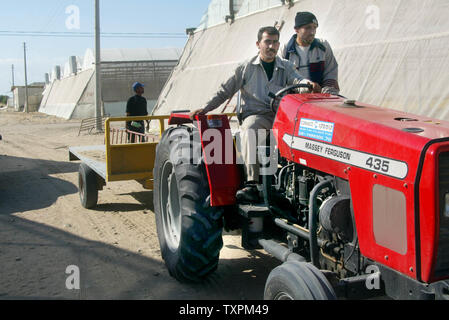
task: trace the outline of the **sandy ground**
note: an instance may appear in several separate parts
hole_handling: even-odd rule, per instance
[[[246,251],[241,248],[239,235],[225,235],[218,269],[205,283],[194,285],[182,284],[170,277],[161,258],[156,231],[153,209],[152,191],[144,190],[141,185],[134,181],[110,183],[99,193],[99,205],[94,211],[81,208],[77,187],[79,162],[68,162],[68,146],[76,146],[102,144],[104,137],[98,134],[78,136],[79,122],[65,120],[37,113],[26,114],[0,110],[0,133],[3,137],[0,147],[0,299],[218,299],[223,300],[262,299],[265,281],[270,271],[281,263],[262,251]],[[67,266],[76,265],[80,272],[80,289],[67,290],[66,281],[73,273],[66,273]]]

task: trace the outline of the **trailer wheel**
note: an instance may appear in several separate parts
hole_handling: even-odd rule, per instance
[[[96,206],[98,199],[97,174],[90,167],[83,163],[81,163],[79,169],[79,194],[81,203],[84,208],[90,209]]]
[[[296,261],[287,261],[271,271],[267,280],[265,287],[264,300],[333,300],[337,298],[331,285],[322,273],[314,266],[309,263]]]
[[[223,223],[222,219],[223,209],[209,206],[210,193],[206,171],[203,163],[196,164],[188,159],[179,157],[180,155],[191,156],[191,145],[193,129],[181,126],[166,131],[157,147],[154,171],[154,193],[153,197],[156,220],[157,230],[162,256],[171,275],[181,282],[198,282],[203,280],[217,268],[220,250],[223,246],[222,237],[222,231]]]

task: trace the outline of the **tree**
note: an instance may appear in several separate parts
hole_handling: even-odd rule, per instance
[[[9,98],[9,96],[5,95],[0,95],[0,104],[6,105]]]

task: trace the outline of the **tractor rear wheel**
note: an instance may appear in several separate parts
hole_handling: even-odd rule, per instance
[[[191,155],[193,129],[181,126],[166,131],[157,147],[154,171],[154,209],[156,220],[157,230],[162,256],[171,275],[181,282],[197,282],[203,280],[217,268],[220,250],[223,246],[222,237],[222,231],[223,223],[222,219],[223,209],[210,206],[210,194],[206,170],[203,163],[195,164],[189,156],[182,159],[182,155]]]
[[[325,277],[316,267],[309,263],[297,261],[287,261],[271,271],[267,280],[265,287],[264,300],[333,300],[337,298],[331,285]]]

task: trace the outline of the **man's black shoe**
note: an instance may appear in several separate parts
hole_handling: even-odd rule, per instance
[[[248,185],[242,189],[237,191],[236,196],[236,198],[238,202],[243,202],[256,203],[260,201],[259,192],[256,185]]]

